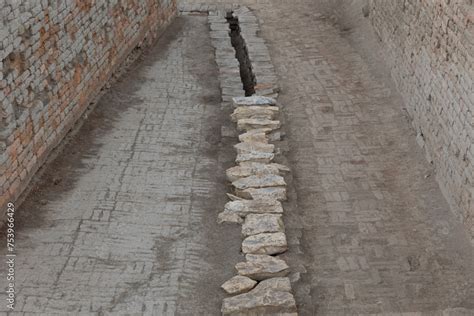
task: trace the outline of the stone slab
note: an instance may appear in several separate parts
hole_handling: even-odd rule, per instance
[[[243,190],[251,188],[257,188],[278,187],[282,187],[286,186],[286,182],[285,182],[283,177],[278,175],[272,174],[266,174],[262,175],[253,175],[243,178],[237,180],[231,183],[235,188],[239,190]]]
[[[243,190],[236,190],[236,195],[240,197],[245,199],[262,200],[272,200],[272,199],[280,201],[287,201],[286,188],[284,187],[267,187],[265,188],[250,188]]]
[[[245,220],[242,226],[242,235],[245,237],[262,233],[269,233],[284,232],[285,230],[281,215],[277,214],[248,214],[245,218]]]
[[[255,280],[259,281],[270,278],[286,276],[289,272],[289,267],[287,263],[283,260],[279,258],[273,256],[265,255],[261,255],[247,254],[245,262],[240,262],[235,265],[235,267],[239,275],[245,276]]]
[[[222,284],[221,288],[229,294],[239,294],[247,292],[252,289],[254,288],[257,283],[256,281],[248,277],[240,275],[236,276],[235,276],[227,281],[223,284]]]
[[[243,106],[262,105],[274,105],[276,104],[276,100],[272,98],[261,96],[250,96],[248,97],[236,97],[232,99],[235,106]]]
[[[288,248],[287,244],[286,235],[283,233],[280,232],[276,233],[264,233],[250,236],[244,239],[242,243],[242,252],[246,254],[262,254],[273,255],[285,252]]]
[[[225,207],[225,211],[232,212],[237,214],[243,218],[249,214],[283,214],[283,208],[281,202],[274,200],[235,200],[226,203]]]

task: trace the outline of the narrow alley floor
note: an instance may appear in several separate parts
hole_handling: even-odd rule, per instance
[[[223,295],[219,286],[233,275],[233,271],[227,268],[239,261],[240,229],[216,226],[216,215],[226,203],[224,173],[218,162],[227,159],[219,149],[221,123],[220,94],[217,79],[217,71],[205,16],[177,18],[153,48],[142,56],[142,60],[105,94],[77,134],[48,168],[33,191],[17,211],[16,270],[17,301],[15,311],[19,313],[42,313],[46,315],[103,315],[218,315]],[[6,304],[2,304],[0,311],[5,312]],[[0,293],[0,298],[5,303],[4,293]]]
[[[436,182],[432,169],[415,141],[415,135],[402,109],[402,105],[392,90],[371,71],[371,66],[332,23],[318,11],[318,1],[279,1],[276,5],[250,4],[262,23],[262,37],[267,40],[282,90],[278,99],[286,115],[287,140],[290,148],[288,155],[294,180],[293,210],[285,221],[290,239],[301,235],[301,254],[289,265],[294,266],[303,263],[307,271],[294,287],[300,315],[340,315],[415,312],[431,315],[474,315],[474,255],[467,234],[451,212]]]

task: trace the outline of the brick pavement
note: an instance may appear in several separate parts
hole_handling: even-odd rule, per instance
[[[295,270],[302,272],[300,281],[294,284],[299,314],[304,315],[474,315],[474,256],[467,232],[451,212],[435,179],[434,171],[415,141],[416,136],[403,109],[403,102],[386,79],[388,75],[377,72],[384,68],[367,61],[366,47],[361,51],[351,45],[346,32],[340,30],[323,15],[319,1],[258,0],[227,1],[186,0],[198,8],[200,3],[242,3],[255,10],[262,24],[261,36],[267,41],[281,88],[279,103],[285,105],[288,150],[286,154],[292,169],[293,179],[287,179],[293,190],[285,207],[288,211],[285,220],[290,246],[288,261]]]
[[[319,13],[316,2],[303,2],[281,1],[276,5],[252,4],[263,24],[261,36],[267,39],[282,89],[279,100],[283,104],[287,120],[289,150],[288,155],[294,178],[293,212],[286,220],[290,238],[301,236],[300,254],[294,253],[292,267],[301,262],[307,271],[295,287],[301,315],[334,315],[414,312],[418,315],[440,315],[443,311],[449,315],[472,315],[474,311],[474,258],[468,235],[451,212],[434,178],[431,166],[427,163],[415,141],[415,136],[404,114],[401,101],[391,89],[373,73],[368,62],[352,47],[339,30]]]
[[[105,95],[77,135],[47,170],[36,187],[17,212],[16,271],[17,304],[15,310],[19,314],[30,312],[63,315],[121,314],[134,315],[217,315],[224,295],[218,286],[234,274],[226,269],[239,261],[240,233],[238,228],[216,226],[216,217],[225,202],[224,170],[218,162],[226,162],[226,154],[219,149],[221,121],[220,97],[217,79],[217,68],[213,59],[206,17],[179,17],[152,50],[147,52],[139,66],[125,75],[120,82]],[[6,311],[4,293],[0,293],[0,313]],[[5,267],[2,263],[0,275],[5,276]],[[1,287],[5,286],[2,276]]]

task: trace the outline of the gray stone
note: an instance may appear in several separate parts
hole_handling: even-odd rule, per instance
[[[232,201],[237,201],[246,200],[242,198],[229,193],[226,193],[227,197]]]
[[[285,231],[284,226],[281,215],[275,214],[248,214],[245,218],[244,223],[242,227],[242,235],[245,236],[258,235],[256,234],[264,233],[283,232]]]
[[[267,279],[260,282],[255,289],[258,291],[271,290],[290,292],[291,290],[291,283],[289,278],[287,277],[275,277],[273,278]]]
[[[224,299],[221,311],[223,315],[297,315],[296,303],[294,297],[290,292],[291,288],[288,278],[275,278],[262,281],[255,288],[249,292],[232,297]]]
[[[261,105],[274,105],[276,104],[276,100],[272,98],[261,96],[251,96],[249,97],[236,97],[232,99],[235,106],[242,106]]]
[[[244,143],[239,143],[233,146],[236,148],[238,154],[244,154],[250,152],[254,152],[273,153],[275,148],[274,144],[269,144],[261,142],[242,142]]]
[[[267,174],[265,175],[254,175],[236,180],[232,184],[236,189],[240,190],[244,190],[250,188],[258,188],[275,187],[286,186],[286,182],[285,182],[283,177],[273,174]]]
[[[251,118],[249,119],[242,119],[238,120],[237,125],[237,129],[241,131],[245,130],[246,131],[253,130],[251,129],[268,128],[274,130],[280,128],[280,121],[264,119],[257,118],[255,119]]]
[[[248,291],[254,288],[257,283],[256,281],[248,277],[240,275],[238,275],[225,282],[221,287],[222,288],[228,293],[231,294],[240,294]]]
[[[243,162],[236,166],[228,169],[226,172],[227,179],[231,182],[235,181],[242,178],[248,177],[254,175],[268,175],[272,174],[274,175],[278,175],[280,171],[279,164],[266,164],[254,162]]]
[[[243,190],[236,190],[236,195],[245,199],[262,200],[272,200],[272,199],[280,201],[284,201],[287,199],[286,192],[286,187],[267,187],[265,188],[250,188]]]
[[[270,163],[274,158],[274,154],[272,153],[252,152],[248,152],[246,153],[238,154],[236,158],[236,162],[238,163],[245,162],[251,162]]]
[[[243,219],[235,212],[228,211],[224,210],[223,212],[219,213],[217,222],[220,224],[225,222],[232,223],[236,223],[241,224],[243,221]]]
[[[279,112],[279,108],[275,106],[240,106],[236,108],[231,116],[232,122],[236,122],[241,119],[258,118],[268,119],[271,120],[278,116]]]
[[[289,172],[290,172],[290,169],[286,166],[281,164],[275,163],[273,163],[272,166],[274,166],[280,170],[280,171]]]
[[[242,243],[242,249],[243,253],[248,254],[263,254],[272,255],[282,253],[288,250],[286,237],[284,233],[280,232],[276,233],[262,233],[257,235],[253,235],[246,238],[244,240]]]
[[[280,201],[274,200],[234,200],[229,202],[225,206],[225,211],[235,213],[242,217],[248,216],[246,215],[250,214],[283,214],[283,208]]]
[[[253,142],[268,143],[269,139],[269,138],[266,131],[271,131],[271,129],[254,129],[256,130],[251,130],[247,132],[240,135],[239,136],[239,140],[242,142]]]
[[[246,262],[240,262],[235,265],[235,267],[239,275],[245,276],[255,280],[259,281],[270,278],[286,276],[289,272],[289,267],[287,263],[283,260],[276,257],[271,256],[267,255],[261,255],[247,254],[246,257]]]

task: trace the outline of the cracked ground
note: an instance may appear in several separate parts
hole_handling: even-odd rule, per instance
[[[17,312],[89,314],[218,315],[223,294],[218,287],[234,274],[233,265],[239,261],[240,232],[238,227],[216,225],[216,216],[226,201],[224,172],[235,154],[220,138],[220,130],[225,121],[220,107],[217,74],[205,16],[178,17],[153,48],[145,53],[129,72],[102,97],[96,108],[54,161],[50,164],[18,211]],[[262,35],[267,41],[281,88],[279,101],[284,111],[288,146],[287,159],[292,171],[291,189],[285,221],[291,246],[287,256],[291,266],[301,271],[301,278],[294,287],[300,315],[399,315],[474,315],[474,254],[466,233],[449,209],[402,110],[402,105],[389,86],[377,77],[364,57],[332,23],[319,15],[316,5],[302,1],[291,2],[279,1],[277,6],[247,2],[262,22]]]

